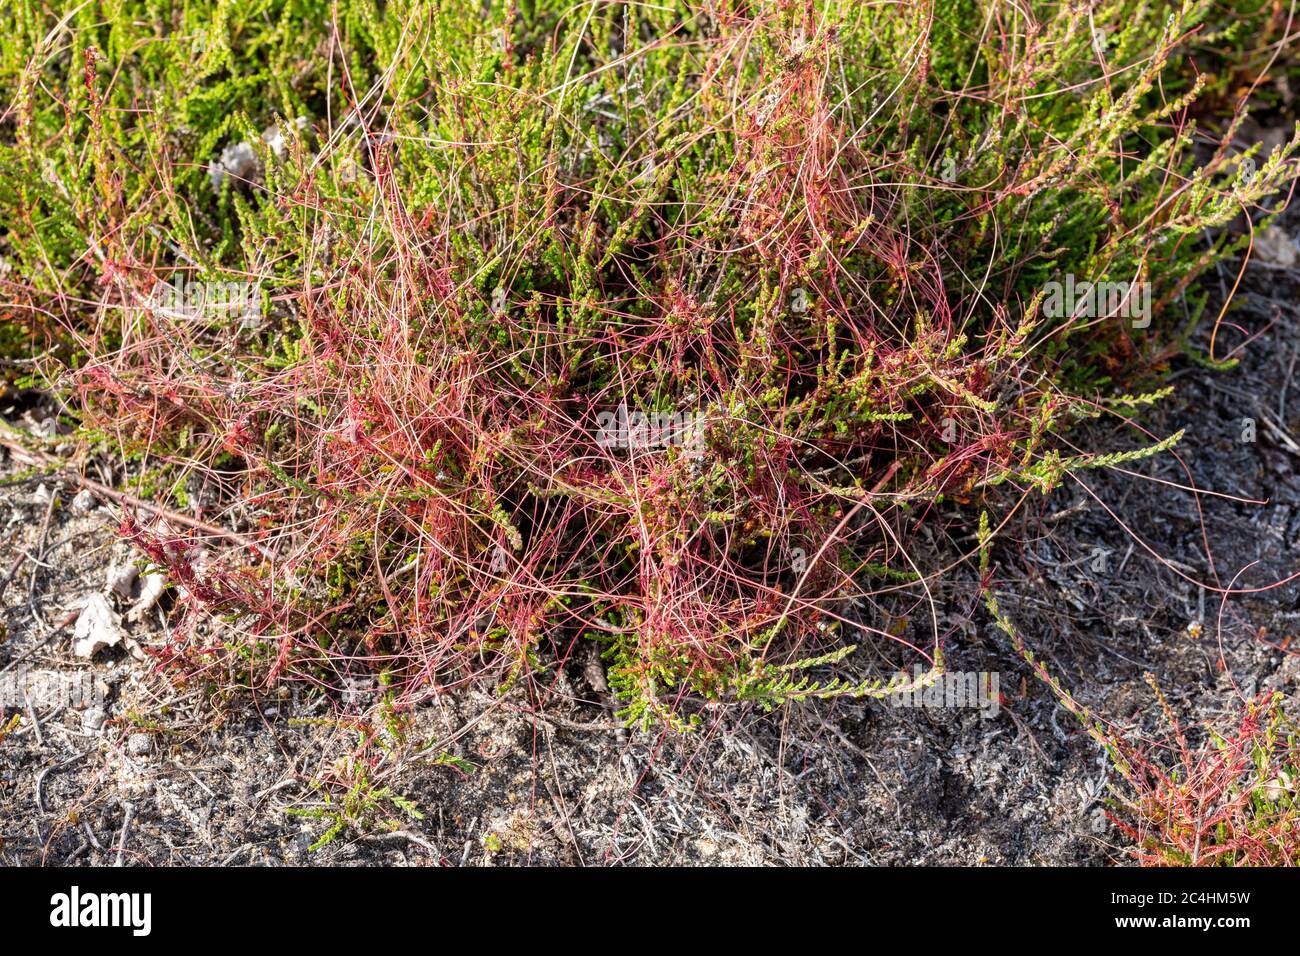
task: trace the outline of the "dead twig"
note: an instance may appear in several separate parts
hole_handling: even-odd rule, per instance
[[[31,721],[33,730],[39,747],[44,748],[45,742],[41,728],[39,719],[24,686],[22,689],[23,693],[23,698],[27,713]]]
[[[121,867],[123,864],[123,856],[130,826],[133,820],[135,813],[135,809],[133,803],[126,803],[124,806],[124,819],[118,843],[114,867]]]
[[[269,551],[251,538],[169,509],[156,505],[130,494],[118,491],[80,474],[45,452],[32,449],[13,439],[0,438],[0,444],[31,463],[50,466],[55,470],[53,474],[90,491],[98,497],[109,500],[120,507],[134,509],[175,524],[200,531],[212,537],[228,541],[249,549],[269,560],[273,557]],[[0,421],[0,431],[6,431],[12,434],[17,430]]]
[[[25,551],[20,550],[19,554],[3,579],[0,579],[0,599],[2,599],[6,589],[21,568],[23,563],[28,560],[28,556]]]
[[[51,492],[33,554],[27,555],[32,564],[28,585],[28,606],[33,619],[44,628],[49,628],[47,623],[36,607],[35,598],[36,585],[39,568],[43,566],[49,529],[53,513],[58,501],[61,485],[56,485]]]
[[[218,867],[223,867],[228,866],[242,853],[253,848],[254,844],[246,844],[239,847],[229,854],[218,863]]]
[[[0,674],[4,673],[35,654],[43,648],[50,640],[76,621],[80,614],[80,609],[76,608],[66,613],[64,617],[42,638],[32,647],[0,668]]]
[[[82,825],[83,830],[86,834],[88,840],[95,850],[99,852],[104,852],[104,848],[87,821],[83,820]]]
[[[424,848],[436,857],[442,857],[440,851],[421,835],[409,830],[399,830],[369,835],[365,839],[374,840],[385,840],[404,839]]]
[[[45,805],[43,795],[43,784],[45,779],[49,774],[59,771],[88,756],[96,748],[92,747],[62,762],[43,769],[37,776],[34,783],[36,802],[39,810],[43,813],[49,812]]]
[[[538,711],[534,712],[528,712],[530,716],[535,717],[564,729],[586,732],[615,732],[628,729],[622,724],[615,722],[590,722],[586,723],[572,720],[547,713]]]

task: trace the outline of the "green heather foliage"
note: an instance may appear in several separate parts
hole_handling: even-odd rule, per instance
[[[134,490],[241,532],[240,548],[205,547],[165,523],[125,528],[197,603],[229,616],[228,634],[179,629],[166,658],[182,674],[265,684],[292,677],[334,687],[354,673],[386,667],[407,702],[486,674],[504,690],[523,678],[544,694],[548,655],[599,640],[627,719],[690,727],[705,700],[785,701],[844,694],[884,696],[901,686],[838,678],[845,608],[882,590],[926,589],[907,551],[908,528],[936,498],[1051,490],[1072,470],[1129,461],[1171,445],[1062,456],[1052,444],[1080,416],[1127,413],[1152,397],[1125,391],[1179,351],[1202,306],[1191,280],[1243,242],[1226,224],[1248,212],[1258,226],[1294,173],[1293,144],[1269,157],[1224,146],[1245,114],[1232,109],[1264,65],[1277,14],[1271,4],[945,0],[907,4],[844,2],[483,3],[479,0],[91,0],[50,4],[4,0],[0,49],[0,253],[9,265],[0,347],[48,354],[70,367],[89,436],[137,461]],[[1149,289],[1153,321],[1043,310],[1045,286],[1066,276]],[[255,282],[262,324],[156,308],[151,290],[176,282]],[[602,412],[702,421],[698,447],[656,434],[629,450],[598,441]],[[246,142],[256,159],[237,175],[213,176],[209,165]],[[944,666],[937,632],[917,644],[934,675]],[[866,615],[865,633],[884,642],[900,637]]]

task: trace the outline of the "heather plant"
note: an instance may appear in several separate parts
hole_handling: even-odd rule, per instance
[[[1177,435],[1140,448],[1061,454],[1059,435],[1081,416],[1124,415],[1157,395],[1149,385],[1203,315],[1196,275],[1249,242],[1233,220],[1259,228],[1295,173],[1294,142],[1270,155],[1231,148],[1249,101],[1238,98],[1217,130],[1197,121],[1204,103],[1257,49],[1206,71],[1205,38],[1224,35],[1222,4],[1093,3],[555,3],[94,0],[60,10],[23,5],[0,45],[0,213],[12,336],[46,357],[41,371],[76,395],[85,438],[117,453],[133,492],[193,518],[186,524],[127,516],[122,532],[170,574],[189,613],[158,658],[180,679],[263,688],[291,678],[335,693],[356,675],[384,670],[404,707],[469,681],[545,689],[547,664],[585,640],[600,644],[624,719],[689,728],[709,701],[783,702],[846,695],[882,697],[932,679],[945,667],[938,619],[905,635],[872,618],[881,595],[909,593],[924,607],[936,573],[912,558],[909,535],[937,500],[1047,493],[1072,470],[1118,464],[1167,450]],[[184,281],[253,284],[260,292],[259,322],[157,306],[157,288]],[[911,655],[927,668],[915,681],[843,677],[848,630]],[[1053,282],[1138,290],[1150,310],[1042,308]],[[638,422],[691,422],[692,438],[608,442],[606,424],[624,411]]]
[[[359,733],[354,746],[325,771],[312,780],[312,787],[322,796],[318,804],[286,810],[289,816],[323,822],[326,826],[308,849],[313,852],[325,847],[349,829],[363,833],[374,830],[397,831],[402,825],[402,817],[415,822],[424,818],[416,803],[378,781],[393,770],[394,761],[386,759],[394,752],[392,747],[384,745],[373,727],[364,724],[351,728]]]
[[[1236,724],[1225,733],[1206,727],[1204,743],[1193,746],[1152,678],[1148,678],[1175,737],[1168,754],[1121,743],[1126,786],[1116,800],[1112,818],[1134,842],[1133,856],[1145,866],[1292,866],[1300,864],[1300,802],[1296,801],[1300,767],[1294,725],[1282,712],[1282,694],[1269,691],[1246,703]]]
[[[1211,722],[1200,728],[1203,739],[1194,747],[1152,674],[1145,675],[1172,735],[1172,743],[1158,744],[1131,729],[1121,728],[1091,711],[1057,680],[1002,609],[994,592],[990,545],[993,535],[987,512],[981,514],[978,533],[981,581],[988,612],[1037,679],[1042,682],[1102,750],[1115,773],[1108,816],[1134,844],[1126,852],[1143,866],[1283,866],[1300,864],[1300,806],[1295,795],[1300,768],[1294,723],[1283,711],[1284,694],[1266,690],[1253,699],[1243,699],[1239,720],[1223,732]]]

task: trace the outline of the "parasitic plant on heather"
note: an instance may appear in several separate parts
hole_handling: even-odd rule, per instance
[[[936,565],[915,558],[911,541],[937,504],[1046,493],[1069,471],[1155,454],[1175,442],[1061,455],[1060,436],[1080,416],[1128,414],[1201,316],[1195,276],[1250,241],[1229,223],[1262,220],[1294,174],[1293,143],[1269,155],[1230,148],[1250,100],[1239,100],[1216,129],[1202,102],[1223,85],[1202,52],[1226,27],[1215,4],[934,2],[882,5],[836,2],[609,4],[414,2],[266,3],[265,15],[200,1],[179,15],[157,0],[137,2],[159,16],[125,18],[94,2],[69,15],[67,45],[45,44],[54,16],[29,9],[5,47],[3,86],[14,102],[0,151],[6,184],[0,193],[29,322],[50,315],[78,358],[72,380],[89,437],[117,451],[139,493],[238,531],[246,543],[231,548],[164,522],[127,519],[122,531],[178,582],[191,613],[158,656],[184,678],[264,688],[292,679],[335,691],[358,674],[381,672],[406,706],[470,681],[547,693],[549,663],[587,640],[600,646],[625,719],[688,728],[712,702],[890,695],[909,682],[842,676],[850,633],[923,662],[922,683],[943,671],[943,632],[930,586],[968,553]],[[191,280],[248,282],[258,289],[262,322],[155,308],[152,291],[180,274]],[[1073,280],[1136,292],[1102,309],[1059,308],[1047,290]],[[885,594],[911,599],[919,625],[904,633],[875,612]]]

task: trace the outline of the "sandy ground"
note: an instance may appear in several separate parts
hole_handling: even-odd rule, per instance
[[[1124,840],[1104,813],[1111,774],[1099,749],[1031,676],[979,606],[972,572],[960,571],[936,594],[953,670],[998,672],[1005,703],[992,720],[973,710],[900,709],[851,701],[805,703],[769,715],[738,708],[718,709],[689,737],[613,729],[598,663],[584,658],[555,666],[549,717],[533,716],[524,686],[503,697],[464,692],[418,709],[409,737],[434,744],[422,757],[368,748],[372,781],[414,801],[423,818],[401,816],[396,833],[344,832],[318,852],[308,849],[329,823],[286,812],[323,804],[311,782],[338,770],[357,735],[330,722],[321,701],[235,699],[218,709],[197,689],[177,690],[122,644],[87,660],[72,654],[72,628],[56,629],[70,609],[104,587],[109,568],[133,559],[115,540],[113,515],[50,478],[14,483],[25,469],[6,456],[0,466],[0,623],[0,678],[73,683],[90,699],[46,706],[0,701],[26,718],[0,745],[0,864],[610,864],[1103,864],[1123,861]],[[997,558],[996,590],[1028,641],[1078,698],[1110,719],[1157,736],[1165,732],[1142,674],[1153,672],[1181,718],[1194,722],[1232,714],[1240,698],[1266,686],[1284,691],[1292,714],[1300,713],[1300,660],[1280,646],[1297,631],[1300,591],[1293,585],[1223,601],[1187,579],[1260,586],[1300,568],[1300,381],[1292,381],[1300,352],[1299,269],[1272,261],[1251,265],[1234,319],[1260,335],[1232,371],[1215,373],[1180,358],[1173,369],[1177,395],[1140,419],[1156,437],[1188,428],[1177,455],[1140,463],[1127,472],[1093,472],[1024,507]],[[1111,421],[1080,429],[1070,438],[1082,448],[1136,447],[1139,435]],[[124,630],[144,649],[166,640],[167,600]],[[10,395],[0,412],[21,426],[49,429],[41,404]],[[935,523],[969,531],[972,514],[954,507]],[[863,652],[849,666],[884,672],[889,663]],[[113,604],[122,613],[138,598],[139,581]],[[1242,441],[1244,417],[1256,420],[1255,441]],[[1191,496],[1186,485],[1227,496]],[[1233,281],[1228,267],[1210,286]]]

